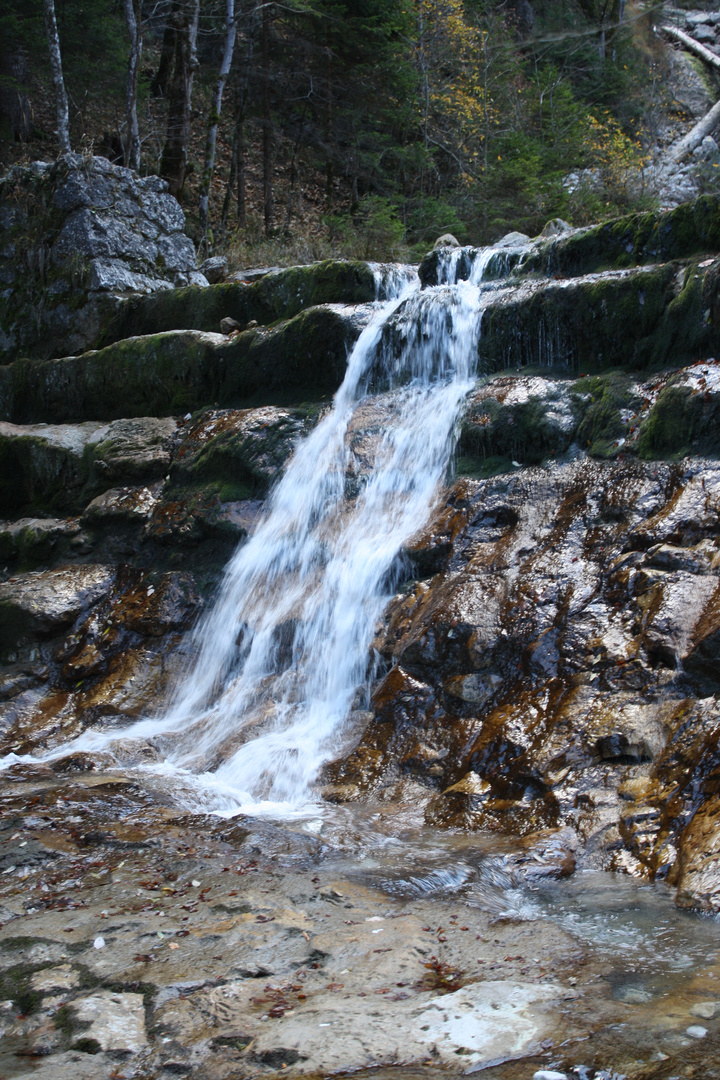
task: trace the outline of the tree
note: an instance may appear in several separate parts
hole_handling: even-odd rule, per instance
[[[124,164],[138,171],[140,167],[140,153],[141,147],[137,114],[137,99],[138,77],[143,45],[141,24],[138,11],[136,12],[134,0],[123,0],[124,12],[131,46],[128,64],[126,91],[126,121],[127,127],[124,151]]]
[[[231,68],[237,33],[237,21],[235,15],[235,0],[226,0],[225,39],[222,62],[215,86],[210,112],[206,140],[204,169],[200,189],[199,212],[203,241],[207,244],[209,194],[214,170],[218,127],[224,90]]]
[[[59,38],[55,10],[54,0],[43,0],[44,17],[51,64],[53,82],[56,104],[58,141],[62,153],[70,153],[69,120],[69,111],[67,95],[64,82]]]
[[[188,148],[190,136],[192,94],[194,74],[198,65],[197,54],[197,38],[199,18],[200,0],[180,0],[172,16],[175,23],[176,38],[175,61],[168,111],[167,135],[161,161],[160,174],[168,183],[170,192],[177,197],[182,193],[188,164]]]
[[[261,51],[262,59],[262,129],[263,197],[263,213],[265,234],[270,235],[273,222],[273,131],[270,98],[270,40],[271,14],[270,3],[264,2],[262,7]]]

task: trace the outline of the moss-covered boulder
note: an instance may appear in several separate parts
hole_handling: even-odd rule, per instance
[[[706,195],[664,213],[649,212],[633,214],[548,240],[536,246],[522,265],[522,273],[536,272],[566,277],[608,269],[615,269],[687,258],[720,250],[720,200],[718,196]]]
[[[657,397],[640,429],[637,442],[638,453],[645,458],[681,458],[690,453],[708,455],[720,454],[720,387],[714,367],[705,370],[681,371],[672,375]]]
[[[458,446],[458,472],[468,475],[487,475],[513,463],[528,464],[537,463],[547,456],[565,451],[574,439],[577,427],[577,417],[569,391],[572,384],[567,380],[518,375],[495,377],[470,395],[462,422]]]
[[[0,584],[0,649],[13,648],[24,640],[50,635],[70,625],[83,610],[96,603],[112,589],[116,576],[115,567],[98,564],[87,564],[78,566],[70,566],[22,575]]]
[[[251,320],[264,325],[291,318],[307,308],[329,303],[359,304],[374,300],[376,295],[375,277],[371,265],[365,262],[328,260],[323,262],[275,271],[250,284],[227,282],[203,288],[193,287],[157,292],[149,296],[139,296],[126,301],[103,335],[102,343],[106,344],[127,337],[183,329],[218,332],[222,318],[233,318],[243,329]]]
[[[479,347],[480,371],[490,372],[518,366],[558,367],[583,372],[619,367],[632,370],[669,363],[677,364],[707,354],[717,343],[718,331],[709,321],[702,306],[702,270],[669,265],[570,280],[549,282],[501,293],[489,303],[484,313]]]
[[[173,486],[207,484],[218,485],[221,500],[226,501],[264,492],[278,476],[297,443],[313,426],[314,420],[307,412],[267,406],[248,410],[210,410],[204,413],[188,432],[175,454],[168,478]]]
[[[312,308],[273,329],[254,329],[228,339],[224,335],[182,330],[123,340],[101,350],[63,359],[38,362],[20,360],[0,370],[0,418],[19,423],[45,421],[68,422],[138,416],[184,414],[210,404],[236,405],[264,403],[274,400],[312,400],[335,391],[344,377],[348,353],[362,325],[349,314],[326,307]]]

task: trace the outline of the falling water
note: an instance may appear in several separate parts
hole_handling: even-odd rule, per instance
[[[216,603],[195,631],[197,658],[163,716],[142,721],[122,733],[122,738],[150,738],[170,770],[192,774],[218,810],[278,809],[287,812],[308,803],[311,785],[323,763],[339,752],[372,678],[371,645],[377,622],[398,581],[401,546],[426,523],[448,470],[461,402],[473,384],[482,306],[481,276],[498,253],[488,248],[477,257],[470,279],[420,291],[416,275],[377,273],[379,289],[396,294],[376,312],[355,345],[331,410],[297,449],[270,498],[267,515],[229,563]],[[369,452],[358,454],[351,436],[353,423],[370,402],[375,410]],[[86,734],[75,746],[89,749],[111,748],[113,735]],[[453,253],[443,258],[444,276],[455,281]],[[362,478],[354,498],[348,496],[348,475]]]

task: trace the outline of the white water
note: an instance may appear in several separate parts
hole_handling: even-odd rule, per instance
[[[204,790],[206,805],[221,812],[298,810],[309,803],[312,784],[321,765],[338,753],[348,733],[348,719],[372,676],[370,648],[378,621],[396,585],[402,545],[426,523],[448,471],[461,402],[473,384],[482,305],[479,283],[495,252],[489,248],[479,256],[472,280],[420,291],[416,277],[384,275],[379,287],[397,294],[379,310],[362,333],[349,358],[346,376],[330,411],[296,451],[270,499],[267,516],[230,562],[216,604],[196,630],[197,661],[178,687],[168,712],[115,734],[88,733],[74,743],[73,750],[111,749],[114,737],[150,739],[164,758],[164,769],[196,776],[192,788]],[[351,422],[373,399],[382,420],[372,438],[371,462],[359,461],[353,449]],[[360,466],[365,480],[354,500],[346,498],[346,477]],[[376,378],[391,389],[370,400],[368,386]],[[394,348],[382,345],[383,329],[393,320]],[[445,259],[448,276],[454,281],[453,257]]]

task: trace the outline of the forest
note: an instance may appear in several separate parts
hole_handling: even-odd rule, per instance
[[[0,20],[0,164],[55,156],[63,146],[163,176],[183,204],[190,233],[206,255],[229,251],[237,259],[283,263],[334,255],[421,255],[440,233],[451,232],[462,242],[487,243],[511,228],[533,235],[555,215],[579,225],[654,203],[638,178],[662,141],[668,118],[683,116],[666,83],[667,53],[655,31],[659,7],[620,0],[180,0],[6,0]],[[47,10],[54,11],[67,104],[67,134],[58,123],[57,76],[48,47]]]

